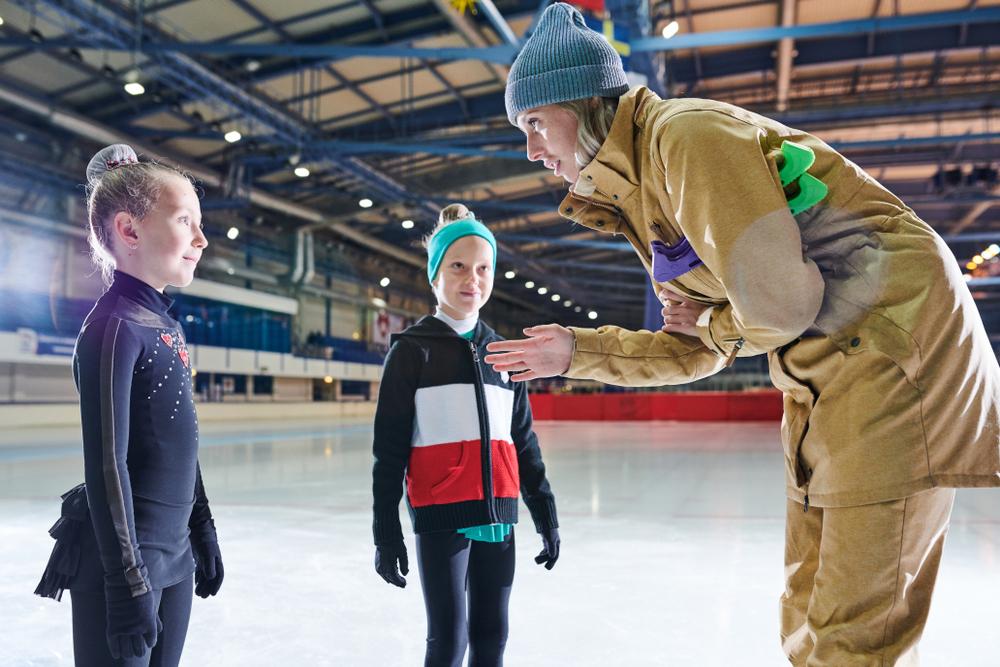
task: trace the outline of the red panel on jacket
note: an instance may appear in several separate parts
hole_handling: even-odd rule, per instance
[[[479,439],[412,448],[407,473],[407,491],[410,502],[413,507],[454,503],[484,499],[485,495],[482,477],[482,463]],[[519,475],[516,452],[512,444],[506,441],[494,440],[491,444],[491,449],[494,496],[516,498],[519,494]]]

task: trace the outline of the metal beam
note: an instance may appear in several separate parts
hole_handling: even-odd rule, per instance
[[[116,129],[106,126],[67,110],[59,108],[44,101],[0,84],[0,100],[43,118],[53,125],[90,141],[104,144],[127,143],[139,152],[174,163],[210,187],[222,187],[223,176],[198,164],[191,163],[175,155],[165,153],[158,147],[146,145]],[[333,221],[321,212],[275,196],[254,188],[250,194],[250,201],[263,208],[276,211],[313,224],[325,226],[335,233],[358,244],[412,266],[421,267],[426,265],[425,259],[357,231],[345,224]]]
[[[914,14],[888,18],[866,19],[795,26],[709,32],[675,36],[669,40],[656,37],[643,38],[631,43],[632,52],[672,51],[777,41],[786,38],[806,40],[857,34],[872,31],[883,32],[1000,22],[1000,6],[973,10]],[[265,56],[296,58],[340,59],[353,57],[418,58],[432,60],[477,60],[490,63],[493,68],[511,63],[517,52],[516,48],[508,44],[470,48],[451,48],[425,49],[390,45],[346,46],[327,44],[289,44],[153,41],[139,42],[139,51],[149,55],[170,53],[191,54]],[[77,37],[51,39],[39,44],[26,44],[20,39],[0,38],[0,46],[29,46],[35,50],[77,47],[89,48],[86,42]],[[107,45],[104,50],[133,51],[135,42],[123,45]],[[433,0],[441,4],[447,0]]]
[[[659,37],[645,38],[632,42],[632,52],[657,51],[675,51],[696,48],[724,46],[762,42],[772,42],[787,38],[794,39],[815,39],[871,32],[887,32],[932,27],[938,28],[946,26],[992,22],[1000,21],[1000,7],[970,10],[911,14],[887,18],[863,19],[793,26],[721,31],[681,35],[666,39]]]
[[[519,48],[508,43],[498,47],[490,46],[470,19],[463,14],[458,14],[448,0],[433,0],[433,3],[460,35],[471,45],[479,48],[473,49],[466,49],[467,52],[474,52],[478,51],[484,54],[496,54],[507,53],[507,59],[489,60],[488,68],[492,71],[498,81],[505,84],[507,79],[507,71],[502,65],[509,65],[513,60]],[[502,49],[499,51],[491,51],[491,49]]]
[[[395,125],[395,117],[382,105],[366,93],[362,89],[342,75],[328,64],[324,64],[323,70],[376,110],[393,125]],[[294,43],[294,37],[283,28],[275,24],[268,16],[251,4],[250,0],[229,0],[251,17],[266,25],[285,43]]]
[[[776,108],[779,113],[787,111],[791,79],[792,67],[794,56],[794,42],[792,38],[787,37],[780,40],[778,46],[776,96]],[[794,26],[796,22],[796,12],[797,0],[781,0],[781,26],[785,28]]]
[[[950,235],[958,235],[970,226],[986,211],[995,205],[997,201],[991,200],[987,200],[974,205],[950,231]],[[1000,185],[990,190],[989,194],[995,196],[1000,196]]]
[[[520,48],[520,43],[507,22],[491,0],[478,0],[477,5],[482,11],[497,33],[503,43]]]

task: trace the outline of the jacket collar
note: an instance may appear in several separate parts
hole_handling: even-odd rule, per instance
[[[593,160],[581,171],[578,179],[560,205],[559,212],[562,216],[597,231],[613,232],[617,225],[609,224],[609,218],[618,218],[626,202],[638,192],[641,175],[636,157],[635,140],[636,128],[642,127],[653,104],[661,99],[646,87],[639,86],[620,97],[616,113],[607,137]]]
[[[166,316],[169,309],[173,305],[173,300],[137,278],[121,271],[115,270],[113,282],[108,291],[113,294],[127,297],[150,311],[160,315]]]
[[[423,317],[417,322],[402,332],[390,336],[390,344],[394,343],[399,337],[408,336],[439,338],[448,338],[463,341],[467,340],[459,336],[451,326],[430,314]],[[495,331],[480,319],[476,325],[475,332],[472,339],[477,345],[497,339]]]

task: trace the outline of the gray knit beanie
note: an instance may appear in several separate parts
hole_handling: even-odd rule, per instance
[[[545,10],[534,31],[511,66],[505,93],[506,110],[510,122],[516,125],[516,116],[523,111],[545,105],[597,96],[606,97],[618,97],[628,91],[629,87],[619,54],[603,36],[587,27],[583,17],[576,9],[565,3],[554,3]]]

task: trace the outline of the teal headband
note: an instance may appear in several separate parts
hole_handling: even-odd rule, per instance
[[[467,218],[447,225],[440,229],[431,239],[428,246],[428,266],[427,271],[429,282],[433,283],[437,275],[444,256],[447,250],[454,242],[463,237],[470,236],[477,236],[486,240],[490,245],[493,252],[492,269],[495,273],[497,249],[495,237],[486,226],[473,218]]]

